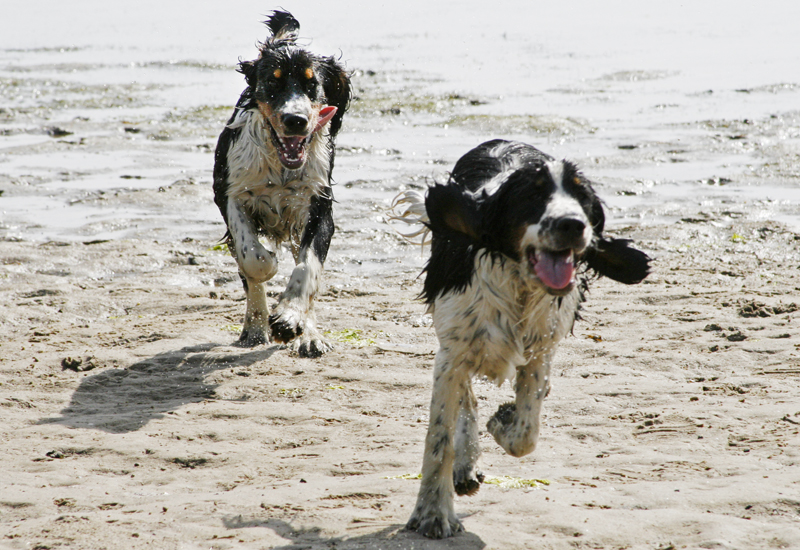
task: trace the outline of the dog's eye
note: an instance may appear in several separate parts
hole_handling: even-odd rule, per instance
[[[282,70],[278,68],[273,72],[273,78],[277,80],[281,79],[283,75]]]
[[[534,174],[534,176],[531,181],[535,187],[539,188],[545,186],[548,182],[549,177],[549,173],[539,168]]]

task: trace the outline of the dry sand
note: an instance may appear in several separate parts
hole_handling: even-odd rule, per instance
[[[485,432],[482,466],[488,476],[543,480],[535,487],[514,488],[485,484],[476,497],[455,500],[466,531],[447,541],[431,541],[402,529],[414,505],[419,480],[397,477],[420,472],[436,337],[421,304],[413,299],[421,286],[413,273],[361,278],[329,270],[318,305],[321,326],[338,342],[336,350],[320,359],[301,359],[279,345],[244,349],[233,346],[244,310],[243,292],[236,287],[234,261],[210,242],[119,241],[79,243],[0,242],[0,409],[1,427],[0,547],[19,549],[95,548],[387,548],[800,548],[800,349],[800,236],[776,224],[736,224],[737,230],[700,218],[669,226],[615,228],[614,235],[630,237],[657,259],[654,272],[644,284],[628,287],[603,279],[594,282],[582,318],[559,350],[538,449],[523,460],[506,456]],[[476,381],[483,424],[512,390]],[[219,285],[187,287],[175,283],[203,279]]]

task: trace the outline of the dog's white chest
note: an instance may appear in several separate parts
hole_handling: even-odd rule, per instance
[[[242,111],[229,127],[242,129],[228,151],[229,186],[227,192],[229,200],[235,200],[248,215],[256,221],[259,229],[276,242],[299,241],[307,218],[312,197],[329,194],[328,175],[330,164],[330,151],[326,134],[316,135],[310,144],[308,158],[304,166],[297,170],[288,170],[282,166],[262,117],[258,111]]]
[[[244,193],[237,198],[244,209],[259,220],[259,225],[263,231],[276,241],[281,242],[292,240],[299,242],[302,230],[307,220],[311,197],[317,194],[311,186],[305,185],[303,180],[290,182],[286,185],[275,185],[268,182],[264,185],[249,192]]]
[[[459,364],[471,369],[471,376],[481,375],[500,383],[515,376],[517,367],[527,364],[536,353],[548,353],[571,330],[580,298],[578,290],[559,298],[551,296],[544,291],[521,288],[518,273],[508,273],[516,268],[512,265],[493,262],[485,256],[476,259],[476,269],[472,281],[463,292],[450,292],[436,300],[433,315],[437,333],[442,348],[447,348],[449,356],[458,359]]]

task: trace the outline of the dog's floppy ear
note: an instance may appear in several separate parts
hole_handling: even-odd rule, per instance
[[[623,239],[608,239],[601,236],[594,246],[587,251],[586,260],[587,265],[599,274],[625,284],[635,284],[641,282],[650,272],[650,266],[651,258],[642,251],[630,247],[631,240]]]
[[[443,185],[439,184],[429,188],[425,201],[425,205],[429,220],[428,224],[433,232],[455,232],[463,235],[477,242],[481,241],[481,234],[479,213],[472,199],[454,185]]]
[[[267,42],[286,41],[293,42],[298,38],[300,25],[298,21],[289,12],[274,10],[265,22],[273,35]]]
[[[592,182],[581,173],[574,164],[569,163],[573,170],[573,177],[576,184],[588,190],[591,196],[591,206],[588,214],[593,230],[596,235],[602,235],[605,223],[605,216],[603,207],[603,203],[594,191]]]
[[[240,60],[238,65],[237,71],[244,75],[247,84],[250,88],[255,85],[257,80],[256,77],[256,61],[242,61]]]
[[[350,79],[345,69],[332,57],[321,59],[319,67],[322,80],[322,84],[326,99],[327,104],[337,107],[337,112],[331,120],[329,131],[331,136],[335,136],[338,132],[341,126],[343,117],[349,106],[351,95]]]

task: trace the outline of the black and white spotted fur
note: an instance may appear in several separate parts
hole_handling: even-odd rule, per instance
[[[300,23],[288,12],[275,11],[266,22],[272,34],[260,47],[258,59],[240,62],[238,71],[244,74],[247,85],[219,138],[215,156],[214,177],[215,200],[227,225],[226,241],[237,262],[247,299],[245,320],[239,342],[246,347],[270,342],[292,342],[299,355],[317,357],[331,349],[316,326],[313,303],[333,233],[331,174],[334,163],[334,138],[339,130],[350,99],[349,76],[334,58],[317,56],[296,44]],[[277,254],[282,243],[290,244],[296,265],[287,286],[270,316],[263,284],[275,275],[278,267]]]
[[[571,331],[588,281],[587,269],[627,284],[638,283],[648,275],[650,258],[629,245],[629,241],[603,237],[604,211],[589,182],[569,161],[557,161],[527,144],[496,140],[478,146],[458,160],[447,184],[430,187],[425,196],[410,191],[399,200],[408,204],[407,216],[424,223],[433,236],[422,296],[430,307],[440,347],[435,358],[433,391],[418,500],[407,527],[433,538],[445,538],[464,528],[454,512],[453,494],[470,495],[477,493],[484,478],[477,465],[480,453],[476,403],[470,380],[482,375],[499,384],[515,378],[516,401],[502,405],[487,424],[487,429],[508,454],[519,457],[532,453],[537,443],[541,405],[550,388],[550,368],[558,342]]]

